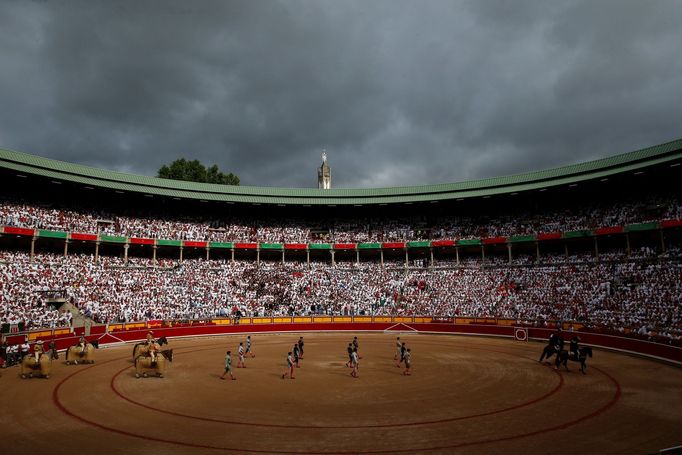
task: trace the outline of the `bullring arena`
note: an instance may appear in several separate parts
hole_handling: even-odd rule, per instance
[[[641,454],[679,453],[682,442],[682,288],[682,139],[600,160],[514,176],[451,184],[375,189],[296,189],[200,184],[116,173],[0,149],[0,366],[0,453],[288,454],[614,453]],[[545,347],[565,358],[572,349],[587,366],[583,374],[575,360],[564,366],[538,360]],[[301,336],[306,343],[294,380],[286,377],[287,355]],[[67,365],[66,348],[77,353],[90,342],[94,361]],[[395,361],[397,337],[410,349],[411,373]],[[359,344],[357,378],[351,375],[346,347],[356,336]],[[238,346],[251,335],[255,357],[246,357],[246,368],[238,368]],[[221,380],[229,349],[235,380]],[[134,365],[133,346],[146,341],[141,354]],[[165,370],[161,378],[142,364]],[[564,341],[551,337],[559,327]]]
[[[237,334],[168,339],[175,359],[163,378],[135,378],[130,343],[100,347],[95,365],[65,365],[64,358],[54,361],[51,379],[21,380],[15,368],[3,370],[0,385],[3,391],[2,440],[30,443],[31,453],[73,453],[92,446],[105,453],[287,453],[653,453],[679,443],[679,423],[682,419],[682,370],[666,363],[597,348],[584,376],[573,363],[568,371],[537,363],[543,344],[503,338],[417,333],[404,323],[385,331],[252,333],[254,358],[246,358],[246,368],[233,368],[236,381],[219,381],[225,351],[230,348],[234,354],[250,328],[242,324]],[[281,379],[287,351],[303,335],[306,349],[293,379]],[[404,376],[394,360],[396,336],[411,347],[413,354],[413,375]],[[361,358],[358,379],[350,377],[345,348],[354,335],[359,337]],[[5,446],[2,453],[25,453],[26,446]]]

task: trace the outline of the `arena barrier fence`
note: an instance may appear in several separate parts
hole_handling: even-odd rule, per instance
[[[517,320],[489,318],[456,318],[388,316],[294,316],[290,317],[249,317],[238,319],[226,318],[186,321],[152,321],[92,326],[86,338],[90,341],[96,340],[102,345],[144,341],[148,331],[152,330],[156,338],[164,336],[168,338],[210,336],[247,333],[286,332],[402,332],[480,336],[490,336],[514,338],[519,327],[526,329],[528,340],[546,341],[554,328],[543,328],[519,325]],[[580,331],[582,325],[566,323],[562,325],[566,342],[575,335],[580,335],[582,344],[624,352],[682,365],[682,347],[617,335]],[[54,342],[57,350],[63,350],[76,343],[79,337],[85,334],[85,327],[47,329],[4,335],[9,344],[23,343],[27,336],[30,342]]]

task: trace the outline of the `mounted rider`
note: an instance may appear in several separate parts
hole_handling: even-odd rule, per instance
[[[561,329],[558,329],[552,333],[549,338],[548,343],[551,348],[557,353],[562,352],[564,345],[564,340],[562,334]]]
[[[43,342],[44,341],[40,340],[34,345],[34,349],[35,363],[39,365],[40,359],[41,354],[42,356],[43,350]]]
[[[578,360],[580,355],[579,347],[580,337],[576,336],[571,339],[569,348],[570,354],[571,355],[573,356],[575,360]]]
[[[85,355],[86,350],[87,346],[87,340],[86,340],[84,335],[81,335],[78,342],[77,347],[81,349],[79,353],[81,357]]]
[[[148,347],[148,354],[151,358],[152,363],[155,363],[157,358],[157,354],[160,346],[157,343],[153,336],[153,332],[148,330],[146,338],[146,343]]]

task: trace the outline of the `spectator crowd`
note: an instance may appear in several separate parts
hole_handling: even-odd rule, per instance
[[[649,246],[626,252],[612,248],[599,254],[599,260],[590,252],[545,254],[539,263],[534,255],[518,254],[510,262],[507,256],[440,258],[432,264],[428,259],[415,259],[408,269],[404,261],[388,258],[385,265],[374,261],[337,263],[266,262],[190,259],[180,260],[101,256],[97,262],[89,255],[36,254],[32,257],[26,252],[0,251],[0,323],[25,323],[27,328],[70,326],[72,313],[58,310],[50,304],[50,296],[59,292],[85,316],[101,323],[147,320],[205,319],[238,313],[247,316],[311,315],[421,315],[443,317],[492,317],[531,321],[573,320],[588,326],[644,334],[654,333],[679,341],[682,327],[682,252],[674,247],[661,254]],[[429,217],[308,220],[231,218],[227,219],[139,216],[47,206],[13,200],[0,201],[0,225],[137,237],[196,240],[294,243],[407,241],[520,235],[624,225],[663,219],[682,219],[682,206],[676,197],[633,200],[621,204],[597,205],[487,218],[447,215]]]
[[[540,213],[517,213],[492,217],[475,217],[443,215],[429,217],[389,218],[384,217],[349,219],[308,220],[303,218],[291,219],[256,219],[233,217],[226,219],[211,219],[179,217],[172,218],[157,216],[131,216],[100,211],[87,211],[65,208],[57,208],[9,200],[0,201],[0,225],[132,237],[210,241],[304,243],[325,242],[348,243],[459,239],[536,234],[540,233],[592,229],[608,226],[623,226],[628,224],[682,218],[682,206],[675,195],[624,202],[619,204],[585,206],[544,211]]]
[[[473,259],[460,267],[420,268],[383,267],[375,262],[336,264],[313,262],[309,267],[304,263],[202,260],[168,261],[159,267],[146,260],[134,261],[125,267],[118,259],[106,258],[96,263],[90,255],[37,254],[32,261],[27,253],[0,252],[0,323],[24,323],[29,327],[57,327],[70,325],[70,313],[57,311],[48,304],[47,296],[59,292],[86,316],[100,323],[162,319],[167,320],[201,319],[231,315],[237,311],[244,316],[318,315],[423,315],[443,317],[490,317],[514,319],[521,321],[576,321],[586,325],[613,329],[654,331],[679,340],[682,318],[682,267],[679,250],[671,250],[665,258],[565,263],[552,259],[537,265],[497,265],[483,267]]]

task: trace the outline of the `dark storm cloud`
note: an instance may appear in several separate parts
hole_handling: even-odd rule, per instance
[[[153,176],[160,165],[179,157],[195,158],[238,174],[246,185],[314,187],[322,149],[327,149],[335,187],[369,187],[439,183],[522,172],[616,154],[680,137],[682,62],[680,57],[682,2],[578,1],[569,2],[525,1],[289,1],[1,0],[0,39],[0,146],[58,159]]]

